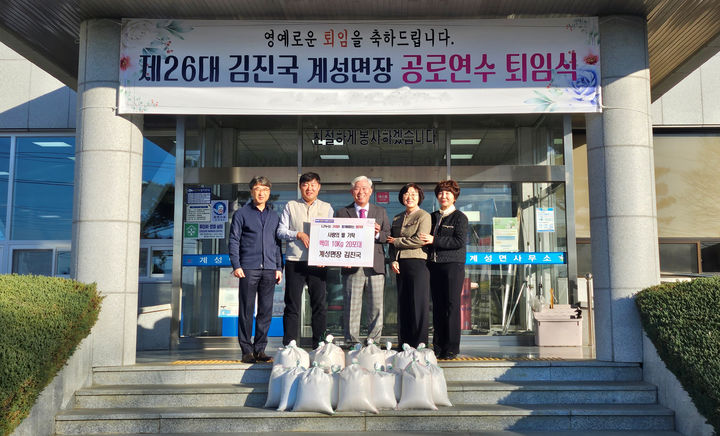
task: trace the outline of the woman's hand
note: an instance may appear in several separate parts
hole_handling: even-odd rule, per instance
[[[419,233],[418,236],[425,246],[426,245],[432,244],[434,240],[434,236],[431,235],[426,233]]]
[[[391,236],[388,236],[387,238],[387,242],[390,244],[394,244],[395,238]]]
[[[391,270],[397,274],[399,274],[400,273],[399,264],[397,261],[393,261],[391,264]]]

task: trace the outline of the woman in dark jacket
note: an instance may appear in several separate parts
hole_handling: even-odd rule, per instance
[[[435,193],[440,205],[440,210],[431,213],[431,234],[423,233],[419,235],[423,242],[429,247],[428,266],[430,273],[430,288],[433,305],[433,324],[434,328],[433,343],[434,352],[440,359],[454,359],[459,352],[460,340],[460,302],[465,273],[464,269],[466,257],[466,242],[468,227],[468,219],[466,215],[455,208],[454,204],[460,193],[460,188],[455,180],[446,180],[438,183],[435,188]]]

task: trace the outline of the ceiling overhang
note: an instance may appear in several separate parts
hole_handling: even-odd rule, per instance
[[[252,0],[217,0],[210,2],[191,0],[0,0],[0,41],[74,89],[77,85],[79,27],[82,21],[95,18],[155,18],[265,20],[384,20],[499,18],[628,15],[642,16],[647,19],[652,98],[656,99],[720,50],[720,2],[688,0],[529,0],[477,1],[455,0]]]

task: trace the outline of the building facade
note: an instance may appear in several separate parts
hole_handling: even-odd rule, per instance
[[[642,362],[642,333],[631,294],[660,280],[661,273],[716,273],[720,235],[706,178],[718,159],[717,110],[712,104],[718,66],[715,56],[652,104],[647,22],[642,16],[612,15],[597,18],[599,70],[602,106],[598,111],[481,109],[479,104],[460,111],[441,106],[435,111],[409,109],[388,113],[378,106],[400,107],[390,96],[364,111],[335,109],[321,102],[305,110],[271,105],[273,92],[257,87],[244,105],[270,107],[262,113],[205,108],[201,98],[184,110],[151,111],[153,101],[142,101],[129,111],[126,93],[138,89],[121,82],[127,39],[120,20],[89,19],[82,22],[78,34],[80,53],[75,92],[8,48],[2,50],[4,100],[0,115],[0,145],[6,158],[0,161],[0,195],[6,195],[0,263],[5,272],[63,275],[94,282],[106,296],[103,313],[92,338],[93,365],[133,364],[137,348],[196,346],[234,334],[233,319],[222,314],[236,288],[224,263],[226,224],[220,229],[203,215],[190,215],[193,205],[226,202],[230,213],[250,197],[245,183],[260,172],[273,180],[273,201],[278,208],[297,196],[296,179],[304,171],[320,172],[323,182],[321,197],[338,208],[350,202],[349,180],[363,173],[375,182],[374,200],[393,214],[401,209],[393,200],[403,183],[414,181],[431,191],[435,182],[450,177],[459,180],[462,190],[457,206],[470,217],[469,250],[481,259],[496,252],[553,253],[563,256],[563,262],[544,264],[525,259],[514,265],[497,259],[467,264],[463,308],[463,329],[467,334],[522,333],[532,329],[530,308],[534,299],[571,304],[585,299],[577,279],[590,271],[595,277],[597,357],[603,361]],[[330,329],[339,328],[341,308],[339,278],[331,274],[328,300]],[[387,280],[385,333],[394,334],[394,282]],[[518,249],[496,250],[503,224],[511,227]],[[150,57],[132,57],[124,62],[143,62],[143,74],[154,74]],[[278,286],[276,311],[281,312],[282,285]],[[340,93],[341,104],[355,104]],[[424,208],[435,208],[429,195]],[[177,37],[183,27],[168,32]],[[222,100],[213,94],[208,104]],[[191,95],[181,86],[176,93]]]

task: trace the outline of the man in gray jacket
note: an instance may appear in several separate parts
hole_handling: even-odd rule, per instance
[[[302,199],[289,201],[282,212],[277,232],[279,238],[287,241],[286,258],[286,271],[285,308],[283,318],[283,344],[287,345],[290,341],[299,339],[299,317],[302,293],[305,283],[308,286],[312,316],[311,322],[312,330],[312,346],[314,350],[324,338],[327,312],[326,291],[327,269],[322,267],[308,265],[308,255],[310,224],[314,218],[332,218],[333,210],[329,203],[323,202],[317,198],[321,187],[319,174],[309,172],[300,176],[299,185]]]
[[[365,305],[368,322],[368,338],[378,343],[382,333],[385,266],[385,255],[383,247],[390,232],[390,226],[387,213],[384,208],[369,203],[372,193],[372,181],[365,176],[358,176],[351,183],[351,193],[354,199],[353,203],[337,211],[336,218],[375,218],[375,241],[373,251],[373,267],[342,268],[342,277],[344,292],[344,319],[345,341],[350,346],[360,342],[360,326],[363,298],[367,301]]]

